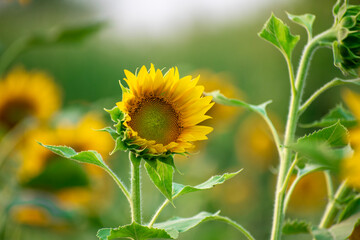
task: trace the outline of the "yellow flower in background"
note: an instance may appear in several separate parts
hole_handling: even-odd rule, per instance
[[[210,70],[204,70],[197,70],[194,75],[200,75],[199,84],[203,85],[206,92],[211,92],[219,89],[221,93],[230,98],[244,99],[244,95],[233,83],[231,75],[224,73],[215,73]],[[219,104],[215,104],[206,114],[212,117],[212,118],[205,121],[205,123],[218,129],[223,129],[227,127],[231,121],[235,119],[242,110],[242,108],[236,108]]]
[[[52,218],[48,211],[41,207],[32,205],[27,205],[23,204],[25,205],[19,205],[12,207],[10,213],[10,217],[16,221],[18,223],[26,225],[42,227],[48,227],[50,226],[52,221],[51,218]]]
[[[289,211],[299,213],[309,213],[318,209],[326,205],[327,197],[327,187],[325,177],[323,172],[315,172],[309,174],[305,176],[299,181],[294,190],[291,197],[289,204]],[[289,187],[294,180],[295,180],[295,176],[292,176],[290,180]]]
[[[27,117],[31,116],[41,120],[45,120],[51,117],[53,113],[57,111],[61,104],[60,90],[51,77],[42,71],[27,71],[22,68],[16,68],[8,73],[4,78],[0,80],[0,128],[10,129]]]
[[[237,131],[235,143],[235,147],[238,159],[243,162],[259,170],[263,171],[267,171],[275,162],[277,154],[276,146],[274,142],[270,131],[263,119],[256,115],[251,115],[242,122]],[[275,116],[272,113],[271,116],[275,125],[281,125],[276,123],[279,122]]]
[[[155,70],[153,64],[148,72],[145,66],[141,68],[137,76],[125,69],[125,80],[129,87],[128,91],[123,92],[122,101],[117,103],[118,108],[125,114],[125,120],[124,125],[126,129],[126,137],[133,144],[146,151],[150,154],[159,155],[169,153],[183,153],[194,147],[192,141],[206,140],[208,134],[212,131],[211,127],[197,125],[210,117],[204,114],[214,105],[211,102],[212,97],[203,97],[204,86],[197,86],[199,77],[194,79],[190,76],[180,78],[179,73],[177,68],[171,68],[164,76],[160,69]]]
[[[35,141],[40,141],[47,142],[54,145],[70,145],[77,151],[91,150],[93,149],[97,151],[106,159],[113,147],[113,142],[110,136],[102,132],[94,131],[105,127],[105,124],[98,115],[91,113],[86,115],[76,123],[65,122],[61,123],[54,129],[40,129],[34,130],[28,134],[23,149],[23,160],[19,172],[19,177],[20,181],[24,187],[49,191],[54,195],[62,206],[73,208],[79,207],[96,209],[99,202],[105,200],[104,198],[98,198],[99,194],[106,196],[108,180],[102,169],[90,164],[80,165],[71,161],[60,158],[38,145]]]
[[[349,130],[349,141],[354,151],[353,155],[347,158],[342,161],[341,170],[341,175],[343,179],[346,179],[348,184],[353,187],[360,189],[360,126],[358,125]],[[343,98],[345,102],[358,121],[360,120],[360,95],[349,90],[345,90],[343,93]]]

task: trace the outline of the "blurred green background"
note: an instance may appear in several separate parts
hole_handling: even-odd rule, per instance
[[[210,11],[201,11],[201,4],[195,4],[198,10],[190,11],[191,5],[179,9],[175,16],[182,16],[182,20],[174,23],[171,11],[176,11],[177,5],[186,4],[177,1],[165,3],[174,6],[167,8],[162,1],[155,1],[151,4],[139,0],[129,4],[124,1],[88,1],[32,0],[25,4],[14,1],[1,1],[0,6],[0,49],[3,53],[14,41],[29,34],[46,31],[58,26],[73,26],[105,20],[108,24],[98,33],[79,43],[30,48],[18,57],[12,66],[22,65],[28,70],[39,69],[51,74],[62,89],[65,108],[97,109],[100,113],[102,108],[111,108],[115,102],[121,100],[121,91],[117,81],[124,78],[124,68],[132,72],[143,65],[149,67],[151,62],[159,69],[177,66],[182,76],[195,73],[204,69],[217,73],[226,73],[234,87],[247,102],[257,104],[272,99],[269,110],[280,131],[284,128],[290,91],[286,64],[280,52],[256,35],[272,12],[290,26],[292,34],[301,34],[301,40],[295,50],[293,57],[295,67],[307,38],[305,30],[287,20],[285,11],[295,14],[312,13],[316,15],[314,34],[318,33],[330,27],[333,21],[331,10],[334,1],[291,0],[285,1],[268,0],[258,1],[250,5],[247,1],[241,1],[232,8],[219,8],[227,18],[213,18]],[[214,132],[209,135],[209,140],[199,145],[199,152],[186,159],[177,159],[176,163],[183,175],[175,174],[175,182],[194,185],[207,179],[212,175],[245,168],[241,174],[222,185],[210,190],[185,196],[176,201],[176,209],[169,205],[159,219],[164,220],[174,215],[184,217],[193,215],[200,211],[214,212],[219,210],[249,229],[257,239],[267,239],[270,230],[276,167],[276,159],[271,142],[262,149],[248,149],[251,136],[242,134],[242,129],[254,127],[258,122],[253,114],[234,108],[234,120],[221,119],[216,123]],[[129,222],[129,210],[124,197],[113,185],[114,199],[109,199],[110,204],[95,221],[77,219],[73,232],[67,230],[67,239],[96,239],[95,234],[98,227],[115,227]],[[313,58],[304,98],[335,76],[342,75],[333,65],[331,49],[320,49]],[[237,231],[222,223],[208,222],[182,235],[179,239],[205,239],[209,240],[228,239],[241,239]],[[301,118],[300,122],[305,123],[313,121],[324,115],[341,100],[339,88],[334,88],[322,95]],[[163,198],[143,171],[143,190],[144,218],[149,219]],[[295,206],[288,216],[304,217],[316,223],[326,203],[326,197],[320,196],[320,204],[316,203],[307,212],[308,206]],[[126,182],[129,170],[129,165],[126,154],[118,153],[108,161]],[[20,239],[46,239],[59,233],[51,230],[24,226],[32,235],[21,234]],[[303,189],[303,198],[312,199],[311,184]],[[268,141],[266,130],[259,130],[257,136],[264,142]],[[297,133],[300,137],[310,129],[299,128]],[[145,19],[152,16],[163,16],[155,21]],[[249,151],[261,154],[256,161]],[[151,26],[160,23],[166,27],[158,28]],[[115,18],[117,10],[119,15],[128,13],[122,17]],[[298,239],[307,239],[301,235]],[[168,10],[168,14],[160,14]]]

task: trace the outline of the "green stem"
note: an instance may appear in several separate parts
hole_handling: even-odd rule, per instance
[[[255,240],[255,238],[243,227],[239,224],[232,220],[226,217],[220,216],[216,216],[215,215],[214,220],[217,220],[225,222],[236,228],[238,230],[249,240]]]
[[[162,211],[170,202],[167,198],[163,203],[158,209],[152,218],[148,225],[148,227],[152,227],[155,222],[159,216]],[[174,196],[173,200],[175,198]]]
[[[291,101],[289,107],[289,111],[287,119],[286,129],[284,139],[284,147],[283,154],[280,159],[280,164],[276,187],[273,220],[271,235],[271,240],[281,240],[281,232],[284,216],[284,210],[285,191],[281,191],[292,160],[292,153],[290,149],[285,147],[288,146],[294,141],[296,128],[299,116],[299,110],[301,99],[303,93],[305,81],[312,55],[323,39],[324,40],[335,39],[334,30],[330,29],[317,36],[307,43],[304,49],[300,62],[295,81],[295,88],[297,91],[291,94]]]
[[[331,226],[339,210],[337,206],[337,203],[343,199],[348,195],[351,190],[349,187],[348,188],[345,180],[339,187],[332,200],[329,199],[329,201],[327,205],[324,213],[321,219],[319,226],[321,228],[327,228]]]
[[[288,68],[290,83],[291,85],[292,95],[295,95],[297,90],[296,89],[294,79],[294,75],[293,68],[290,58],[288,58],[287,56],[285,57]]]
[[[328,197],[329,201],[332,201],[334,196],[334,191],[332,179],[329,171],[324,171],[325,180],[326,180],[327,189]]]
[[[136,157],[134,153],[130,152],[129,157],[131,161],[131,189],[132,209],[132,222],[135,222],[139,224],[142,224],[141,208],[141,200],[140,179],[140,167],[141,159]]]
[[[302,104],[299,110],[300,114],[299,112],[300,116],[310,105],[317,97],[327,90],[331,88],[336,86],[348,84],[352,84],[356,83],[360,81],[360,78],[347,80],[339,79],[340,78],[336,78],[328,82],[316,91],[306,100],[304,104]]]
[[[105,167],[105,169],[108,173],[114,180],[119,187],[122,191],[127,199],[132,209],[132,205],[131,196],[129,192],[118,176],[106,165],[104,165]]]

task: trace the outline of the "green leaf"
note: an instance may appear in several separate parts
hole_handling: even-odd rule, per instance
[[[313,237],[317,240],[343,240],[348,239],[348,238],[351,234],[354,228],[358,225],[360,218],[360,213],[356,213],[358,214],[354,215],[346,220],[334,225],[328,229],[320,229],[316,227],[313,227],[312,232]]]
[[[242,169],[238,171],[233,173],[226,173],[222,175],[217,175],[212,177],[206,181],[198,185],[194,186],[178,184],[179,183],[173,183],[173,198],[178,197],[185,194],[198,191],[209,189],[215,186],[223,183],[227,180],[230,179],[235,176],[242,171]]]
[[[307,30],[309,38],[311,39],[312,37],[312,26],[314,22],[315,18],[315,15],[311,14],[295,15],[293,15],[289,13],[287,13],[288,18],[294,22],[302,26]]]
[[[301,127],[309,128],[316,127],[327,127],[336,123],[339,121],[344,127],[351,127],[356,126],[357,122],[354,116],[347,110],[341,105],[339,105],[334,108],[327,114],[321,119],[318,121],[306,124],[301,124]]]
[[[136,240],[143,240],[157,238],[172,239],[176,239],[178,236],[178,232],[173,230],[167,231],[163,229],[153,228],[148,228],[150,227],[140,225],[135,222],[134,223],[116,228],[103,228],[98,231],[97,236],[100,240],[107,240],[119,238],[124,238],[128,239],[130,238]]]
[[[217,216],[218,216],[219,212],[214,213],[214,214],[206,212],[202,212],[190,218],[185,218],[175,217],[165,222],[155,224],[154,227],[156,228],[165,229],[167,232],[175,230],[180,233],[185,232],[195,227],[201,223],[210,220],[216,220]]]
[[[213,98],[212,100],[217,103],[228,106],[240,107],[244,107],[250,110],[261,114],[262,115],[267,117],[266,108],[266,106],[272,102],[271,100],[268,101],[258,105],[255,105],[249,104],[240,100],[234,99],[230,99],[226,97],[218,91],[214,91],[212,92],[204,94],[210,96],[214,97]]]
[[[354,196],[347,204],[343,210],[340,214],[338,220],[340,222],[348,218],[356,213],[359,213],[360,211],[360,195],[356,195],[358,196]]]
[[[177,239],[180,232],[185,232],[195,227],[201,223],[210,220],[216,220],[219,216],[219,212],[213,214],[206,212],[202,212],[192,217],[186,218],[182,218],[176,217],[164,222],[156,224],[152,227],[145,226],[134,223],[116,228],[106,228],[98,230],[97,237],[101,240],[109,240],[118,238],[122,238],[138,240],[143,240],[155,238],[170,239]]]
[[[329,127],[320,130],[311,134],[298,139],[297,143],[287,146],[299,153],[301,157],[306,157],[309,161],[310,164],[315,166],[315,168],[320,168],[323,170],[327,169],[336,172],[339,170],[340,163],[342,159],[351,153],[351,148],[347,145],[346,141],[347,131],[339,122]]]
[[[42,146],[48,149],[58,155],[81,163],[87,163],[96,165],[103,168],[107,168],[100,154],[95,151],[91,150],[87,151],[83,151],[78,153],[73,149],[71,147],[63,146],[59,146],[47,145],[40,143],[38,143]]]
[[[308,222],[304,221],[296,220],[289,220],[284,223],[282,231],[283,233],[288,235],[295,234],[311,233],[311,226]]]
[[[79,42],[96,33],[105,26],[105,22],[95,22],[93,23],[89,23],[84,25],[76,26],[68,27],[70,26],[63,26],[54,28],[49,31],[35,34],[31,35],[27,38],[27,42],[26,47],[36,47],[55,44],[63,44]]]
[[[332,147],[342,147],[347,145],[347,139],[348,131],[339,121],[334,124],[330,126],[314,132],[311,134],[305,136],[298,139],[297,143],[302,144],[308,142],[314,143],[318,142],[321,143],[325,143]]]
[[[301,38],[297,35],[295,36],[291,34],[288,26],[286,25],[278,18],[273,14],[271,16],[265,24],[263,28],[259,34],[260,37],[268,41],[278,48],[284,55],[286,58],[291,59],[292,52],[295,46],[299,40]]]
[[[161,193],[172,203],[173,203],[172,194],[173,174],[174,170],[172,166],[157,159],[152,159],[150,160],[146,160],[145,167],[149,176],[151,180]]]

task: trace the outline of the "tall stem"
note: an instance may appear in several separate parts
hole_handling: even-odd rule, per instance
[[[294,141],[295,133],[299,115],[298,114],[305,81],[309,66],[312,55],[314,51],[318,45],[318,41],[323,35],[319,35],[310,41],[305,47],[302,55],[295,82],[295,87],[296,91],[292,91],[291,98],[287,120],[286,129],[284,139],[284,145],[285,147],[282,153],[280,160],[280,164],[275,194],[275,200],[274,209],[272,230],[271,235],[271,240],[279,240],[281,237],[281,232],[284,216],[284,211],[283,213],[286,185],[284,188],[284,182],[289,169],[290,165],[292,161],[292,153],[290,149],[286,147]]]
[[[130,152],[129,156],[131,163],[131,189],[132,209],[132,222],[135,222],[139,224],[142,224],[141,208],[141,200],[140,179],[140,167],[141,159],[136,157],[134,153]]]

